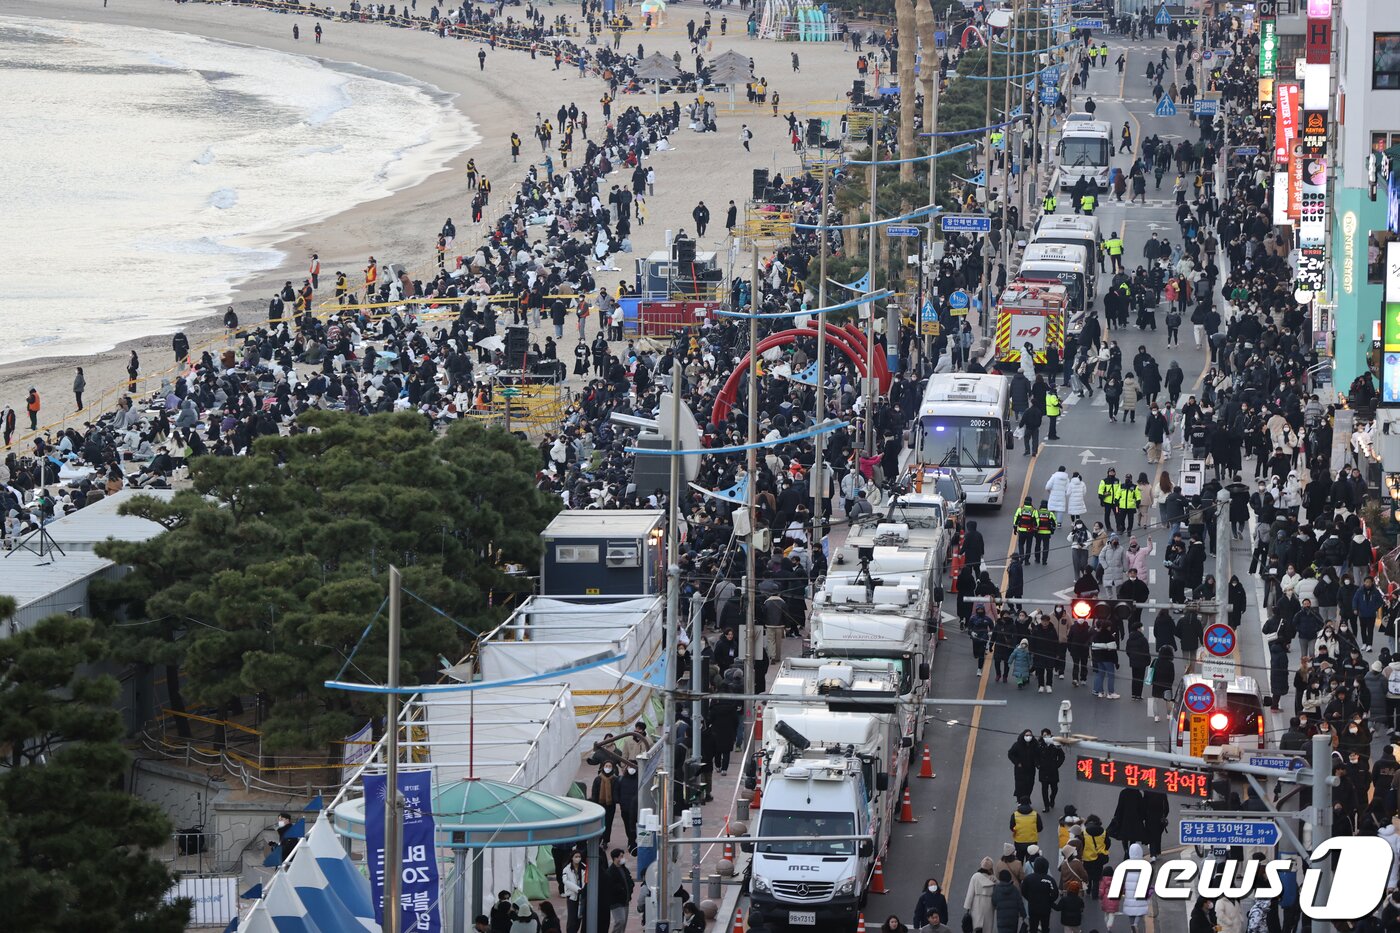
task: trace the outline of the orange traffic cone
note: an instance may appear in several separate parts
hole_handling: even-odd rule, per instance
[[[761,806],[761,764],[755,775],[755,785],[753,795],[750,804],[750,809],[759,809]]]
[[[865,921],[864,920],[863,913],[858,913],[858,919],[856,929],[856,933],[866,933]]]
[[[899,817],[898,821],[904,823],[910,823],[919,821],[914,817],[909,789],[906,787],[903,793],[903,798]]]
[[[734,924],[732,933],[744,933],[744,926],[742,909],[736,909]]]
[[[882,866],[882,859],[877,857],[872,878],[871,894],[887,894],[884,882],[884,878]]]
[[[929,747],[926,743],[923,747],[923,756],[918,778],[931,779],[936,776],[933,770]]]

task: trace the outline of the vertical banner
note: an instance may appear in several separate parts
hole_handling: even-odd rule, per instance
[[[1304,247],[1323,247],[1325,240],[1327,218],[1326,195],[1327,173],[1327,159],[1321,155],[1309,155],[1303,158],[1299,232],[1299,246]]]
[[[1307,21],[1305,44],[1306,63],[1311,64],[1327,65],[1330,60],[1330,50],[1332,34],[1331,16],[1327,18],[1317,18],[1309,17]]]
[[[1261,19],[1259,26],[1260,44],[1258,78],[1272,78],[1276,76],[1278,44],[1276,19]]]
[[[1385,262],[1385,282],[1383,316],[1381,327],[1381,403],[1389,405],[1400,405],[1400,241],[1392,240],[1386,243]]]
[[[1296,221],[1300,219],[1301,213],[1301,201],[1302,173],[1304,162],[1304,157],[1299,144],[1295,143],[1290,153],[1287,192],[1287,213],[1290,220]]]
[[[1272,220],[1274,225],[1281,226],[1288,224],[1291,220],[1288,214],[1288,198],[1290,186],[1290,172],[1274,172],[1272,191]]]
[[[431,771],[398,772],[398,787],[403,799],[403,820],[400,901],[401,929],[418,933],[441,933],[440,890],[435,845],[435,825],[432,812]],[[382,926],[384,893],[384,807],[387,791],[387,780],[384,774],[364,774],[366,848],[376,919]]]
[[[1299,85],[1295,82],[1280,82],[1276,84],[1277,106],[1275,120],[1275,160],[1277,164],[1287,164],[1293,143],[1297,136],[1298,122]]]

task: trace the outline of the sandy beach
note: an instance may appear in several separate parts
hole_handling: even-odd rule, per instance
[[[452,217],[459,231],[455,252],[470,251],[480,240],[480,228],[471,225],[464,166],[470,158],[494,184],[487,220],[498,216],[527,169],[527,160],[544,157],[532,133],[537,111],[548,115],[572,101],[589,114],[590,136],[601,134],[603,81],[595,76],[580,78],[575,67],[555,71],[549,58],[505,49],[489,52],[483,72],[475,57],[482,45],[374,23],[326,23],[323,45],[309,39],[311,19],[247,8],[154,0],[112,0],[106,8],[91,0],[9,0],[0,14],[169,30],[404,74],[456,96],[454,103],[475,126],[483,142],[460,153],[444,169],[418,185],[346,209],[301,230],[288,230],[276,247],[287,255],[282,266],[240,284],[233,303],[243,323],[262,321],[272,289],[288,279],[300,282],[313,251],[321,257],[323,298],[336,269],[344,269],[356,282],[368,256],[405,265],[416,278],[431,274],[434,239],[445,218]],[[771,106],[748,106],[740,95],[732,113],[723,97],[718,102],[718,134],[681,132],[671,140],[676,149],[652,156],[658,179],[645,224],[633,227],[634,254],[613,257],[620,272],[597,274],[601,285],[632,277],[631,259],[663,247],[667,229],[694,232],[691,210],[703,199],[713,217],[699,248],[724,252],[733,244],[722,223],[729,199],[743,207],[755,167],[788,173],[798,166],[783,118],[773,116]],[[20,416],[15,448],[28,449],[24,400],[29,386],[37,386],[44,401],[39,425],[58,427],[63,419],[80,424],[111,408],[125,386],[125,363],[133,347],[142,358],[143,391],[155,387],[174,360],[170,342],[172,331],[137,337],[105,353],[88,356],[52,356],[0,366],[0,405],[11,404]],[[747,13],[732,5],[713,12],[715,39],[707,58],[732,49],[753,58],[755,70],[781,97],[780,113],[831,117],[855,74],[853,53],[842,52],[840,43],[800,44],[752,40],[743,35]],[[702,20],[707,8],[689,3],[671,5],[667,24],[645,33],[640,27],[623,35],[623,48],[691,57],[685,26],[687,19]],[[222,304],[184,328],[196,353],[205,342],[222,338]],[[85,367],[88,411],[75,414],[71,389],[75,366]],[[634,103],[649,111],[656,106],[651,93],[619,96],[614,113]],[[508,141],[513,131],[524,139],[520,163],[512,165]],[[750,153],[743,149],[739,134],[744,123],[754,132]],[[547,10],[576,17],[579,7],[558,5]],[[729,16],[729,36],[718,36],[719,16]],[[793,50],[800,53],[802,70],[794,74],[789,61]],[[292,23],[301,23],[302,39],[292,39]],[[734,268],[747,270],[747,260],[740,258]]]

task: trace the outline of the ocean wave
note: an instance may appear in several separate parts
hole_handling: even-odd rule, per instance
[[[61,70],[26,80],[26,94],[11,100],[14,124],[38,127],[25,138],[0,137],[0,163],[12,167],[11,184],[0,188],[0,250],[22,268],[39,268],[52,259],[44,247],[67,236],[64,217],[101,216],[110,248],[95,253],[84,276],[66,277],[31,294],[9,293],[0,302],[8,325],[32,339],[0,346],[0,363],[58,354],[98,352],[125,340],[168,331],[225,305],[240,285],[288,260],[279,244],[316,223],[366,201],[418,185],[481,139],[445,91],[401,75],[178,33],[123,26],[39,22],[41,28],[66,38],[57,43],[27,41],[27,20],[3,16],[0,31],[0,73],[53,64]],[[132,69],[120,85],[81,69]],[[110,152],[142,151],[141,161],[111,159]],[[47,114],[64,110],[66,120],[52,124]],[[88,102],[81,110],[66,109],[74,98]]]

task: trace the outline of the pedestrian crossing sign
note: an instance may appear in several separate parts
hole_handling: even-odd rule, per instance
[[[1172,21],[1172,17],[1168,12],[1165,2],[1156,14],[1155,21],[1156,25],[1169,25]]]
[[[1159,102],[1155,110],[1155,115],[1159,117],[1173,116],[1177,114],[1177,109],[1170,97],[1164,95]]]

